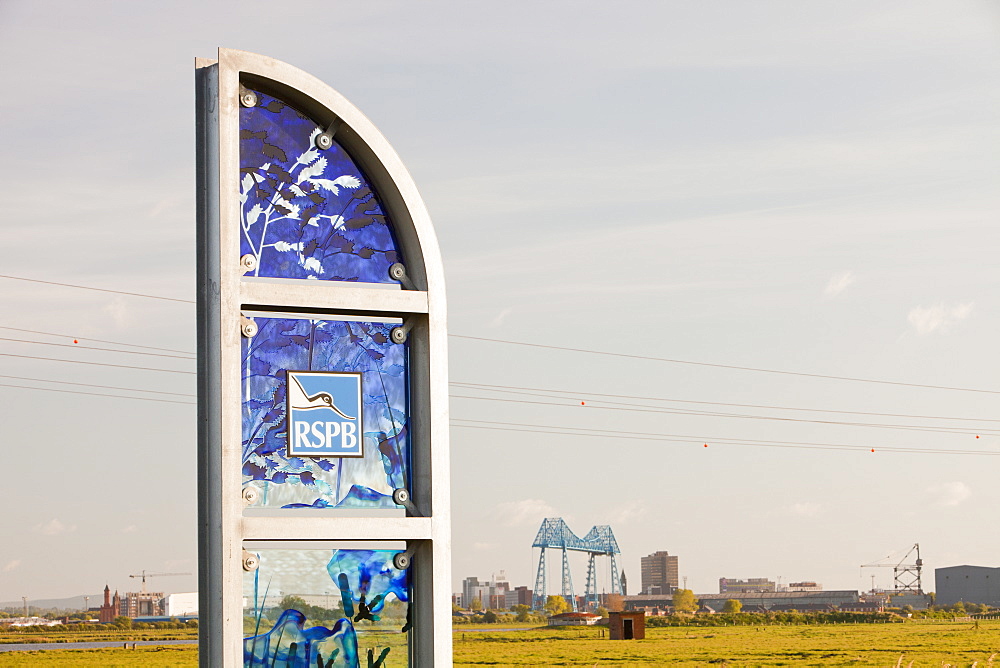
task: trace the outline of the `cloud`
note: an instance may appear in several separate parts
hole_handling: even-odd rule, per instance
[[[473,544],[473,548],[478,551],[490,551],[495,550],[499,547],[497,543],[483,542],[476,542]]]
[[[123,329],[129,325],[131,321],[131,314],[123,298],[119,296],[114,299],[102,309],[105,313],[109,315],[112,320],[119,329]]]
[[[501,503],[497,505],[497,513],[504,525],[510,527],[523,525],[540,524],[544,518],[557,516],[556,510],[542,499],[525,499],[520,501]]]
[[[137,529],[136,525],[129,525],[127,526],[126,526],[122,529],[122,533],[134,533],[138,530]]]
[[[930,486],[927,491],[935,497],[935,505],[950,507],[958,506],[971,496],[972,491],[965,483],[958,481],[941,483]]]
[[[627,524],[639,520],[645,516],[648,509],[644,501],[638,500],[632,502],[613,511],[610,522],[612,526]]]
[[[845,290],[849,286],[855,282],[855,277],[851,271],[845,271],[831,277],[824,291],[825,296],[832,298],[837,296]]]
[[[926,335],[938,331],[948,331],[952,325],[968,317],[973,310],[974,302],[966,302],[949,307],[942,303],[931,307],[917,307],[911,310],[908,315],[908,320],[919,335]]]
[[[1,568],[2,572],[10,572],[18,568],[21,564],[20,560],[15,559],[15,560],[10,561]]]
[[[41,534],[52,536],[75,531],[77,526],[73,525],[65,525],[56,518],[54,518],[48,522],[35,526],[34,531]]]
[[[792,504],[788,509],[789,514],[801,517],[811,517],[816,516],[822,507],[818,504],[810,502],[800,502]]]

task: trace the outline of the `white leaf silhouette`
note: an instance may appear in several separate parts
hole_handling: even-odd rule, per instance
[[[317,222],[315,217],[307,221],[307,225],[315,227],[318,227],[318,222]]]
[[[296,160],[296,164],[311,164],[319,155],[319,151],[315,148],[310,148],[301,154]],[[310,139],[310,144],[313,144],[314,140]]]
[[[305,180],[309,180],[316,176],[319,176],[326,169],[328,162],[325,157],[321,157],[313,163],[303,168],[300,172],[298,178],[298,182],[300,183]]]
[[[333,229],[338,230],[344,226],[345,220],[342,216],[338,215],[329,216]]]
[[[298,251],[302,250],[303,245],[301,242],[293,244],[291,244],[285,241],[277,241],[272,245],[275,249],[282,252],[291,251]]]
[[[309,181],[317,186],[326,190],[335,195],[339,193],[339,188],[336,181],[327,179],[313,178]]]
[[[318,274],[322,274],[323,270],[322,266],[318,259],[314,257],[310,257],[305,259],[303,266],[307,271],[312,271]]]
[[[253,225],[259,218],[263,211],[262,207],[258,204],[255,204],[250,210],[247,214],[246,218],[248,226]]]
[[[358,188],[361,184],[360,180],[356,177],[352,175],[343,175],[332,181],[335,185],[350,189]]]
[[[284,217],[297,220],[299,217],[300,207],[290,202],[279,196],[275,196],[274,206],[282,213]],[[284,213],[286,209],[289,213]]]

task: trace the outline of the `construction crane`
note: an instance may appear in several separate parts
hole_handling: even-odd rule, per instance
[[[191,575],[191,573],[148,573],[144,570],[139,574],[130,574],[129,578],[141,578],[142,583],[141,592],[143,593],[147,593],[146,584],[146,578],[149,577],[174,576],[180,576]]]
[[[861,565],[861,568],[884,567],[893,568],[894,576],[894,593],[899,594],[909,593],[923,596],[921,577],[923,562],[920,556],[919,544],[915,543],[898,563],[881,563],[891,558],[887,557],[879,562]],[[914,552],[916,557],[914,563],[904,563]]]

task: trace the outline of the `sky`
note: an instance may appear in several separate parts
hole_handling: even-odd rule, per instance
[[[452,334],[631,355],[626,357],[451,338],[450,378],[495,388],[452,387],[453,580],[496,575],[533,587],[537,552],[529,547],[543,517],[562,516],[580,536],[596,523],[613,526],[631,593],[639,588],[639,557],[662,549],[679,556],[680,574],[697,594],[716,592],[718,577],[816,581],[833,590],[891,586],[892,569],[858,567],[921,545],[927,591],[934,589],[932,568],[964,564],[999,566],[1000,536],[990,530],[997,468],[1000,451],[1000,358],[995,351],[1000,321],[1000,158],[1000,9],[992,2],[451,2],[143,3],[0,0],[0,195],[0,275],[194,299],[194,57],[213,57],[218,46],[265,54],[309,72],[338,90],[368,115],[399,152],[427,203],[442,247]],[[140,571],[192,573],[150,581],[164,591],[192,591],[196,585],[196,452],[194,376],[0,356],[3,483],[0,487],[0,601],[93,594],[105,587],[131,590]],[[118,341],[183,351],[195,350],[194,305],[0,278],[0,326],[56,333],[59,337],[0,329],[0,354],[136,363],[140,359],[21,342]],[[52,392],[45,389],[106,390],[59,383],[84,383],[175,392],[180,405]],[[959,388],[937,389],[685,364],[679,361]],[[475,428],[469,420],[536,425],[527,431]],[[148,358],[149,365],[194,370],[187,360]],[[575,589],[582,593],[586,565],[574,560]],[[497,393],[495,386],[530,388],[534,395]],[[802,447],[816,443],[860,446],[849,450]],[[597,587],[610,587],[605,564]]]

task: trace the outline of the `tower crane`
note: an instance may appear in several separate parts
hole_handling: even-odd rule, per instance
[[[861,565],[861,568],[883,567],[892,568],[894,573],[894,593],[899,594],[909,593],[923,595],[921,578],[923,562],[920,556],[919,544],[915,543],[898,563],[882,563],[891,557],[887,557],[879,562]],[[916,557],[914,563],[904,563],[914,552]]]
[[[146,584],[146,578],[149,577],[174,576],[178,576],[191,575],[191,573],[148,573],[144,570],[139,574],[130,574],[129,578],[141,578],[142,585],[141,590],[142,593],[147,593]]]

